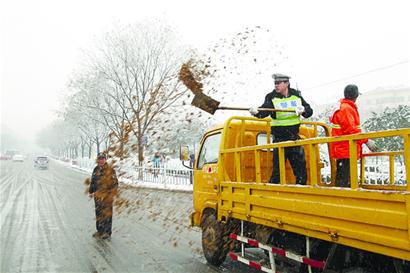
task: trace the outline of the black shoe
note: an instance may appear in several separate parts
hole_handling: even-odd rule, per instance
[[[111,235],[107,233],[103,233],[101,236],[101,239],[108,239],[112,236]]]
[[[95,238],[100,238],[102,235],[102,233],[101,233],[97,231],[98,232],[95,232],[92,236]]]
[[[274,177],[271,177],[269,181],[269,183],[275,184],[279,184],[279,181],[275,180]]]

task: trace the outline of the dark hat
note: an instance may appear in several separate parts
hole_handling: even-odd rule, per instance
[[[356,99],[361,93],[360,94],[357,86],[353,84],[350,84],[346,86],[344,90],[344,97],[347,99]]]
[[[275,81],[290,81],[288,80],[292,77],[283,74],[275,73],[277,74],[273,74],[272,77]]]
[[[101,152],[99,154],[98,152],[97,158],[100,159],[105,158],[106,160],[107,157],[105,153]]]

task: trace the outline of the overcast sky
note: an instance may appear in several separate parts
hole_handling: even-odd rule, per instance
[[[181,39],[195,47],[204,48],[222,38],[256,25],[271,29],[278,41],[284,48],[289,59],[285,67],[272,68],[269,74],[279,72],[292,75],[292,84],[296,83],[307,101],[318,104],[339,98],[345,84],[356,83],[363,93],[378,87],[409,86],[410,73],[409,62],[410,39],[407,1],[384,0],[380,1],[273,1],[239,1],[208,0],[204,1],[166,1],[152,0],[146,1],[98,0],[88,1],[2,0],[0,6],[1,79],[1,123],[16,133],[25,135],[31,139],[55,117],[54,113],[60,104],[61,97],[71,73],[79,63],[80,49],[89,48],[93,40],[115,24],[126,24],[148,19],[159,18],[175,25],[181,35]],[[260,97],[252,101],[262,102],[264,94],[271,90],[260,90]]]

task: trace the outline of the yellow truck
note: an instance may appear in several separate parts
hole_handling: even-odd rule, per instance
[[[201,140],[200,148],[195,160],[193,194],[194,211],[191,216],[191,225],[202,229],[202,245],[205,258],[210,264],[221,265],[228,255],[233,259],[266,272],[277,272],[278,261],[297,262],[296,266],[300,272],[334,272],[353,267],[367,268],[373,272],[410,272],[410,182],[410,140],[410,128],[352,135],[332,138],[327,124],[316,122],[303,122],[300,131],[301,140],[271,143],[270,119],[234,116],[228,119],[223,125],[207,131]],[[331,166],[331,178],[329,183],[323,177],[324,159],[320,154],[331,142],[348,141],[351,156],[350,165],[351,188],[334,187],[335,168],[333,160],[326,158]],[[404,150],[366,154],[359,160],[356,155],[356,141],[366,138],[372,139],[394,137],[403,142]],[[307,185],[296,185],[292,170],[284,158],[284,148],[294,146],[304,146],[308,176]],[[383,184],[365,183],[366,159],[373,156],[384,157],[390,164],[388,182]],[[281,175],[280,184],[268,184],[274,160],[279,160]],[[396,156],[404,160],[404,180],[396,181],[394,166]],[[266,262],[253,261],[247,253],[253,248],[261,248],[266,255]],[[274,148],[278,149],[278,158],[272,158]]]

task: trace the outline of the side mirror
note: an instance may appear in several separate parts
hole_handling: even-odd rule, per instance
[[[187,161],[191,160],[189,158],[189,147],[187,146],[180,146],[180,160],[183,161]]]

